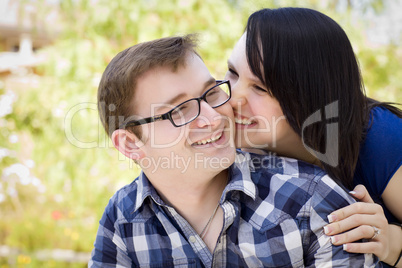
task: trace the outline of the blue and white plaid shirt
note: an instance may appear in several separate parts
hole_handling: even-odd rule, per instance
[[[208,250],[207,246],[188,222],[162,200],[143,173],[130,184],[119,190],[111,199],[101,219],[89,267],[277,267],[373,267],[378,264],[378,259],[372,254],[353,254],[343,251],[342,246],[334,246],[323,232],[323,227],[328,223],[326,215],[355,201],[319,168],[293,159],[242,153],[238,153],[235,164],[230,168],[231,177],[220,199],[220,205],[224,212],[224,224],[213,254]]]

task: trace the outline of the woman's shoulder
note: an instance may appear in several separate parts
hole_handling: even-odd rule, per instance
[[[362,146],[368,146],[373,147],[378,149],[384,152],[384,146],[390,145],[397,146],[397,147],[402,146],[402,119],[384,107],[379,106],[371,109],[370,114],[370,119],[368,125],[366,129],[366,134]]]
[[[372,128],[379,129],[377,128],[384,127],[393,127],[397,129],[401,129],[402,127],[402,118],[399,117],[395,114],[386,108],[382,106],[376,106],[370,110],[369,117],[370,115],[368,126],[368,131]]]
[[[370,112],[370,120],[367,127],[365,137],[361,145],[355,175],[355,183],[363,183],[368,189],[370,193],[380,196],[385,188],[391,177],[402,164],[402,119],[384,107],[375,107]]]

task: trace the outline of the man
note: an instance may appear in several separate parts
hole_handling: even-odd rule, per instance
[[[237,152],[237,163],[233,164],[236,154],[233,142],[233,113],[228,101],[231,95],[229,82],[214,80],[196,51],[192,36],[159,39],[136,45],[121,52],[113,59],[104,72],[98,91],[99,112],[105,128],[117,149],[140,165],[142,172],[138,178],[118,191],[110,201],[101,220],[89,267],[275,267],[334,266],[357,267],[374,265],[372,255],[349,254],[340,247],[333,246],[323,232],[323,228],[327,223],[326,216],[336,209],[354,201],[318,168],[290,159],[254,155]]]

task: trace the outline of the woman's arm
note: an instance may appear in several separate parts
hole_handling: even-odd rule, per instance
[[[401,224],[402,220],[402,165],[393,176],[389,182],[387,186],[382,195],[382,198],[386,206],[399,221]],[[400,256],[402,249],[402,227],[394,225],[389,225],[389,232],[390,250],[389,257],[383,261],[391,265],[394,265],[396,260],[394,256]],[[396,267],[402,267],[402,262],[400,259]]]
[[[385,205],[399,221],[401,224],[402,220],[402,205],[401,207],[402,201],[402,166],[400,166],[398,170],[395,172],[393,176],[390,180],[381,197],[382,197],[383,201],[384,201]]]
[[[344,244],[345,250],[349,252],[362,253],[373,253],[378,256],[381,260],[393,266],[399,256],[402,248],[402,231],[399,226],[389,225],[382,209],[379,205],[374,203],[366,189],[363,185],[358,185],[352,192],[355,198],[361,201],[336,211],[330,214],[329,219],[331,223],[324,228],[325,233],[331,237],[333,244],[338,245]],[[396,204],[401,204],[401,201],[397,201],[402,197],[401,191],[393,191],[394,187],[398,187],[393,184],[400,184],[401,180],[402,168],[400,168],[391,179],[382,197],[387,196],[389,202]],[[394,205],[392,212],[399,218],[399,214],[394,212],[395,209],[401,213],[401,206]],[[364,238],[369,239],[369,241],[364,243],[351,243]],[[374,239],[375,230],[375,226],[380,232]],[[401,261],[396,267],[402,267]]]

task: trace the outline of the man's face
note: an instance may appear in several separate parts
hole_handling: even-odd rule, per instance
[[[178,172],[185,173],[197,170],[212,170],[219,171],[224,169],[234,162],[235,150],[233,139],[233,113],[230,105],[226,103],[215,109],[202,100],[200,114],[194,121],[181,127],[176,127],[168,120],[159,121],[142,125],[142,140],[144,144],[141,149],[146,157],[137,161],[145,172],[156,172],[161,169],[165,172]],[[158,67],[147,72],[138,79],[136,88],[135,101],[137,115],[142,118],[163,114],[167,112],[177,105],[189,99],[199,97],[206,91],[217,84],[202,61],[195,53],[187,56],[186,64],[173,72],[171,67]]]

